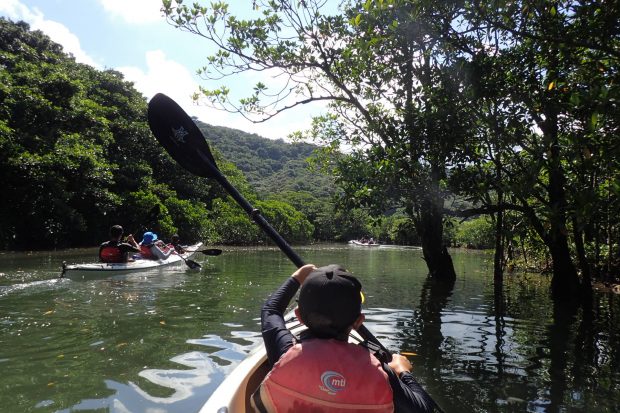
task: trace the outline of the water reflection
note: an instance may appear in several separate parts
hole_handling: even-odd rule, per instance
[[[591,308],[550,300],[544,280],[535,282],[527,277],[513,277],[499,294],[491,284],[463,296],[463,290],[455,292],[455,285],[428,279],[422,284],[418,307],[408,312],[401,309],[380,308],[367,311],[367,325],[391,350],[417,353],[412,358],[415,374],[446,412],[620,412],[620,387],[618,298],[611,295],[595,297]]]
[[[146,369],[138,373],[147,383],[137,383],[133,381],[122,383],[111,380],[105,380],[105,385],[112,393],[109,397],[102,399],[90,399],[84,400],[61,412],[70,412],[78,410],[92,410],[106,408],[116,412],[167,411],[171,408],[175,411],[196,411],[202,403],[194,397],[196,391],[202,389],[213,391],[212,381],[222,375],[218,370],[218,366],[201,352],[192,352],[173,357],[170,361],[189,368],[184,370],[176,369]],[[168,390],[164,392],[153,386],[159,386]],[[163,393],[160,397],[156,393]]]

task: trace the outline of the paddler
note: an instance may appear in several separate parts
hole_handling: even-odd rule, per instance
[[[126,242],[120,242],[124,232],[122,225],[113,225],[109,231],[110,239],[100,245],[99,252],[99,258],[101,262],[110,263],[122,263],[130,261],[129,254],[131,252],[140,252],[140,248],[139,246],[131,234],[127,235]]]
[[[271,370],[253,396],[251,402],[255,411],[262,413],[281,411],[334,413],[344,411],[432,413],[435,403],[411,374],[411,363],[402,355],[394,354],[390,363],[383,363],[364,346],[348,343],[349,332],[363,323],[365,317],[361,312],[362,297],[360,281],[337,264],[319,268],[310,264],[301,267],[271,295],[262,308],[261,319],[262,333]],[[289,303],[301,286],[298,307],[295,311],[298,319],[309,328],[297,340],[285,324],[284,314]]]
[[[174,247],[170,247],[162,241],[158,239],[158,234],[149,231],[144,233],[142,240],[140,243],[140,254],[142,258],[149,259],[156,259],[164,260],[168,258],[172,253],[175,253]]]
[[[175,235],[172,235],[170,243],[169,242],[168,246],[174,249],[178,254],[183,254],[186,252],[184,248],[181,244],[180,242],[180,238],[178,234],[173,234]]]

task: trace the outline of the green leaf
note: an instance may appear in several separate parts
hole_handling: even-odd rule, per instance
[[[570,102],[573,106],[577,106],[580,104],[581,98],[579,93],[577,92],[575,92],[571,94],[570,98]]]
[[[590,119],[590,127],[592,130],[596,129],[598,122],[599,115],[598,112],[593,112]]]

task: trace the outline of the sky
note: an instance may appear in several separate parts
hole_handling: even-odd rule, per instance
[[[292,132],[309,128],[312,116],[322,112],[320,105],[308,105],[285,112],[263,123],[253,123],[237,115],[196,104],[191,99],[191,95],[198,90],[199,85],[213,89],[222,85],[222,81],[207,81],[198,77],[196,71],[206,62],[206,58],[215,51],[214,46],[196,35],[184,32],[169,25],[160,11],[161,0],[0,0],[0,16],[16,21],[22,20],[28,23],[33,30],[41,30],[54,41],[62,45],[65,52],[72,54],[78,62],[87,64],[99,69],[113,69],[122,73],[148,99],[159,92],[169,95],[190,115],[210,124],[238,129],[272,139],[284,138]],[[227,79],[226,84],[237,97],[245,96],[259,79],[268,85],[278,81],[275,77],[253,73]],[[228,0],[234,14],[248,17],[252,12],[252,0]],[[212,0],[203,0],[203,4],[207,4]]]

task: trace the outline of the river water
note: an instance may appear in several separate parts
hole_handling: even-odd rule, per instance
[[[262,302],[295,268],[277,249],[226,248],[219,257],[194,256],[204,267],[198,272],[181,265],[147,272],[84,280],[58,279],[62,262],[89,262],[97,253],[92,249],[37,253],[0,253],[0,412],[196,412],[224,377],[260,341],[258,316]],[[367,248],[339,245],[299,247],[297,251],[306,261],[317,264],[340,263],[359,276],[364,286],[367,327],[392,351],[410,352],[415,374],[446,412],[620,412],[620,295],[596,292],[588,309],[555,305],[548,296],[549,279],[536,275],[508,275],[503,291],[493,291],[491,257],[482,253],[452,252],[459,279],[452,286],[429,282],[420,250],[405,248]]]

